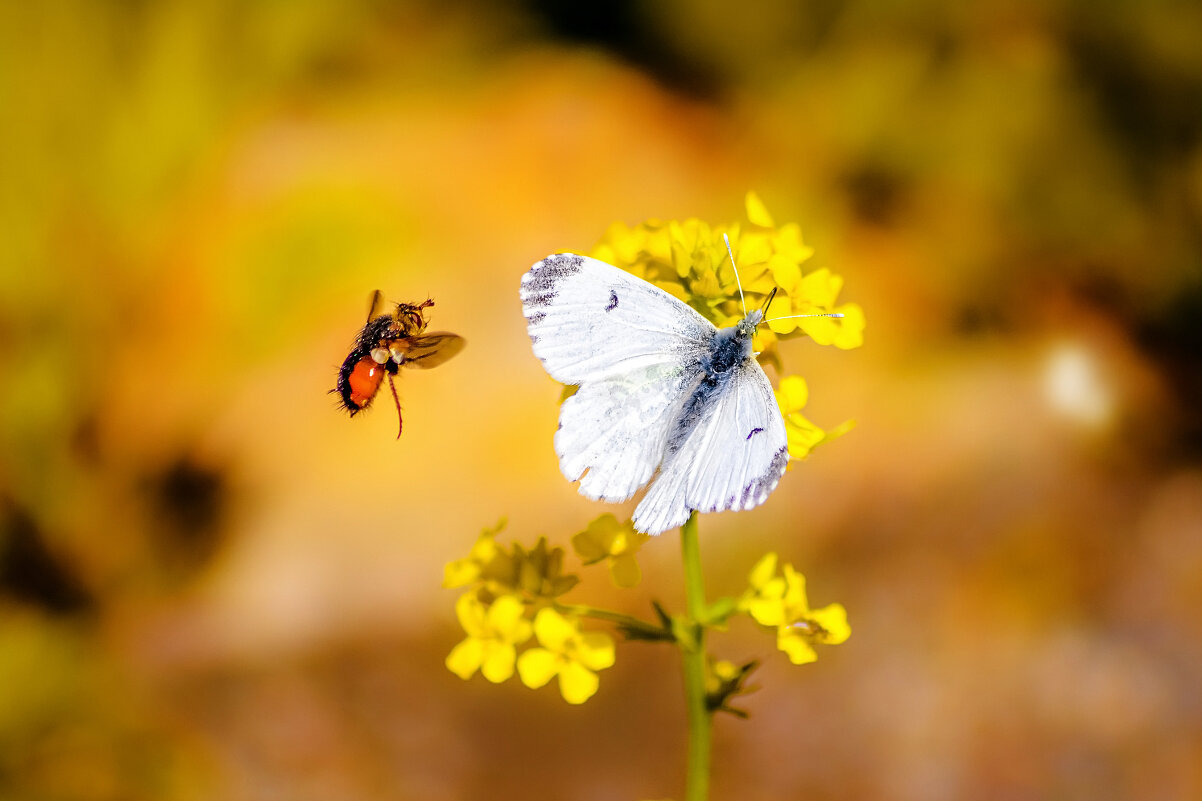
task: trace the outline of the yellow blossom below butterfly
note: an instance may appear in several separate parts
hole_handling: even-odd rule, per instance
[[[566,618],[551,608],[543,608],[534,619],[534,631],[541,646],[526,650],[518,660],[517,668],[522,682],[531,688],[540,688],[558,675],[560,693],[568,703],[577,704],[585,702],[596,693],[599,686],[598,671],[614,665],[614,646],[612,638],[603,632],[581,632],[578,620]]]
[[[844,607],[837,603],[811,610],[806,596],[804,576],[786,562],[778,573],[778,554],[768,553],[756,564],[749,576],[749,588],[738,605],[761,625],[777,629],[777,647],[787,654],[794,664],[803,664],[817,660],[814,644],[838,645],[851,636]]]
[[[516,647],[531,637],[531,625],[524,617],[524,604],[514,596],[502,596],[486,607],[472,592],[460,597],[456,607],[458,619],[468,637],[454,648],[444,661],[448,669],[465,680],[469,678],[478,670],[491,682],[498,683],[505,681],[513,675],[516,657]]]
[[[484,579],[489,569],[503,553],[496,542],[496,536],[507,524],[503,518],[497,525],[490,529],[485,529],[478,538],[467,557],[449,562],[444,566],[443,588],[453,588],[466,585]]]
[[[563,548],[550,548],[545,537],[539,539],[533,548],[527,549],[515,543],[507,550],[496,543],[496,535],[504,528],[506,520],[502,519],[494,528],[483,530],[467,557],[447,563],[444,568],[443,587],[452,588],[473,584],[477,585],[477,597],[486,602],[508,594],[517,594],[527,600],[556,597],[572,589],[579,577],[563,573]]]
[[[573,547],[586,565],[608,560],[613,581],[618,587],[635,587],[641,579],[641,572],[635,554],[648,539],[648,535],[637,532],[629,521],[621,524],[613,514],[605,514],[593,521],[584,532],[576,534],[572,539]]]

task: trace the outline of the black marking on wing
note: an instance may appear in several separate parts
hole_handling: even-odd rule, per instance
[[[618,297],[615,291],[611,289],[610,293],[609,304],[605,307],[605,311],[609,312],[617,308],[618,304]]]
[[[760,433],[764,431],[764,429],[760,427],[756,427],[751,430],[745,439],[748,441],[756,434]]]
[[[580,271],[584,262],[583,256],[565,253],[550,256],[537,263],[523,276],[521,284],[522,298],[528,320],[531,325],[537,325],[545,318],[545,312],[536,310],[550,304],[557,295],[557,286],[560,281]]]
[[[766,495],[776,486],[783,474],[789,459],[787,447],[783,447],[778,450],[769,466],[762,475],[753,480],[743,488],[741,496],[741,505],[745,507],[749,499]]]

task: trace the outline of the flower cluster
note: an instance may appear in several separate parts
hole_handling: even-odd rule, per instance
[[[806,596],[804,576],[787,563],[778,569],[778,558],[776,553],[767,553],[753,568],[749,577],[749,588],[738,603],[739,609],[746,612],[761,625],[776,630],[777,648],[786,653],[794,664],[803,664],[817,660],[816,644],[836,645],[846,641],[850,634],[845,608],[837,602],[818,609],[811,609]]]
[[[781,367],[776,341],[805,335],[818,344],[850,349],[862,345],[865,320],[862,309],[855,303],[837,303],[844,279],[824,267],[803,273],[802,266],[814,253],[803,241],[799,227],[793,223],[778,226],[755,193],[748,193],[745,202],[748,223],[713,226],[694,217],[680,222],[651,220],[632,227],[615,222],[589,255],[619,267],[658,286],[693,307],[718,327],[732,326],[745,315],[738,288],[741,282],[747,309],[760,308],[773,290],[777,290],[768,313],[768,324],[757,329],[754,345],[761,361]],[[790,455],[795,459],[803,457],[815,446],[847,431],[848,423],[826,432],[805,419],[796,404],[787,410],[782,403],[782,411],[790,428]],[[738,268],[738,279],[721,236],[727,233]],[[842,318],[822,317],[783,319],[791,315],[840,313]],[[795,401],[798,393],[792,392],[788,399]]]
[[[482,531],[467,558],[453,561],[445,566],[443,587],[453,588],[474,584],[478,585],[475,591],[481,599],[489,602],[508,595],[518,596],[525,602],[558,597],[572,588],[580,579],[576,576],[563,573],[563,548],[550,548],[545,537],[539,539],[534,547],[528,550],[515,542],[508,552],[496,543],[496,535],[505,528],[506,521],[502,520],[495,527]]]
[[[478,671],[493,683],[507,681],[516,671],[525,685],[537,689],[558,675],[561,694],[569,703],[582,704],[598,690],[597,672],[614,664],[614,643],[607,633],[581,631],[579,616],[556,608],[555,599],[574,587],[579,577],[562,573],[564,549],[549,547],[545,536],[529,550],[516,543],[506,550],[496,542],[496,535],[505,527],[503,522],[482,532],[467,557],[445,565],[443,587],[453,588],[471,585],[471,589],[459,598],[456,607],[457,617],[467,637],[452,649],[445,662],[448,669],[466,681]],[[518,655],[518,649],[533,638],[539,643]]]
[[[779,565],[776,553],[766,554],[751,571],[748,588],[739,596],[716,599],[698,620],[671,616],[655,603],[656,622],[640,620],[618,612],[562,603],[559,598],[578,583],[578,576],[563,573],[564,549],[549,546],[545,537],[529,550],[516,543],[506,549],[495,541],[503,523],[482,532],[466,558],[453,561],[445,568],[444,587],[471,587],[457,602],[456,613],[466,636],[446,657],[446,667],[465,680],[478,673],[496,684],[517,676],[529,688],[540,688],[556,677],[562,697],[573,705],[585,702],[598,691],[598,672],[615,664],[614,640],[608,633],[582,630],[581,622],[586,616],[612,622],[628,640],[676,642],[687,648],[696,647],[700,628],[723,629],[731,616],[742,612],[775,632],[778,647],[797,665],[816,660],[815,644],[839,644],[851,635],[843,607],[836,603],[813,611],[806,600],[804,577],[789,564]],[[648,538],[607,513],[572,538],[574,547],[586,564],[608,562],[615,585],[632,587],[641,576],[635,553]],[[707,658],[706,696],[709,710],[745,715],[729,703],[733,697],[748,692],[746,681],[758,663],[738,664]]]
[[[805,318],[800,321],[779,319],[768,326],[775,335],[806,334],[821,344],[847,349],[861,346],[865,315],[856,303],[836,304],[843,280],[824,267],[804,274],[800,266],[812,257],[814,250],[803,242],[799,227],[794,222],[778,227],[756,194],[752,192],[745,199],[748,225],[713,226],[696,218],[665,222],[650,220],[633,227],[614,222],[590,255],[633,273],[688,303],[721,328],[735,324],[743,315],[737,286],[741,283],[749,309],[759,307],[774,288],[778,291],[769,316],[776,318],[799,314],[839,312],[843,318]],[[728,234],[739,271],[738,280],[721,236]]]
[[[620,587],[634,587],[641,581],[641,573],[635,555],[642,545],[648,541],[650,536],[635,530],[631,522],[621,523],[613,514],[604,514],[588,525],[587,529],[572,538],[573,548],[586,565],[607,561],[615,584]]]

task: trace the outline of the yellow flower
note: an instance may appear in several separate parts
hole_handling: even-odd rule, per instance
[[[814,644],[840,644],[850,636],[845,609],[839,604],[833,604],[817,609],[810,609],[806,596],[804,576],[787,563],[777,573],[778,559],[776,553],[769,553],[762,558],[751,571],[749,578],[750,587],[741,600],[739,606],[761,625],[776,629],[778,648],[786,653],[794,664],[803,664],[817,660]]]
[[[449,588],[478,583],[478,597],[485,603],[512,593],[523,593],[529,596],[528,600],[557,597],[572,588],[579,580],[577,576],[563,573],[563,548],[549,548],[545,537],[540,538],[533,549],[528,550],[515,543],[509,552],[496,543],[495,536],[506,525],[503,519],[495,528],[484,530],[475,543],[468,557],[450,562],[445,566],[443,586]]]
[[[483,530],[466,558],[452,561],[444,566],[443,588],[453,588],[463,586],[481,580],[483,574],[493,561],[503,554],[495,539],[496,535],[505,528],[506,522],[503,518],[494,528]]]
[[[532,626],[524,617],[524,605],[517,597],[510,595],[502,596],[487,607],[472,591],[460,597],[456,609],[459,620],[468,637],[456,646],[446,658],[445,663],[448,669],[465,680],[469,678],[478,670],[491,682],[499,683],[513,676],[516,657],[516,646],[530,638]]]
[[[620,523],[613,514],[604,514],[589,524],[588,528],[572,538],[573,547],[586,565],[595,563],[604,559],[608,559],[613,581],[618,587],[635,587],[641,579],[641,572],[635,556],[640,547],[649,539],[649,535],[635,531],[631,522]]]
[[[543,608],[534,619],[534,631],[541,646],[526,650],[517,661],[517,668],[522,682],[532,688],[540,688],[558,675],[560,692],[566,701],[573,704],[583,703],[597,691],[599,682],[596,672],[614,665],[614,645],[611,636],[601,632],[581,632],[578,620],[566,618],[551,608]]]
[[[795,460],[803,458],[816,447],[843,435],[854,427],[854,421],[847,421],[832,429],[826,431],[809,421],[801,412],[808,400],[808,389],[805,381],[799,376],[789,376],[781,380],[775,396],[785,422],[788,448],[791,459],[787,469],[792,469]]]
[[[845,317],[774,321],[764,328],[781,336],[807,334],[816,342],[843,348],[859,347],[865,320],[861,309],[856,304],[835,305],[843,280],[825,268],[804,274],[801,266],[813,256],[813,250],[803,242],[799,226],[793,223],[777,226],[757,194],[749,191],[745,200],[748,225],[713,226],[694,218],[666,223],[653,219],[632,228],[614,223],[590,254],[649,281],[692,306],[719,327],[731,326],[744,316],[736,278],[721,234],[729,235],[748,309],[759,308],[773,288],[778,290],[768,316],[775,318],[798,314],[840,312]],[[757,338],[756,346],[770,355],[777,338],[765,335]]]
[[[564,550],[558,547],[549,548],[546,537],[540,537],[533,549],[526,550],[520,544],[514,543],[514,563],[516,567],[516,574],[512,576],[513,586],[519,588],[533,598],[554,598],[570,590],[580,580],[576,575],[562,573]]]

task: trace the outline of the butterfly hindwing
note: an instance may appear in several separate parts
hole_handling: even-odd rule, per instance
[[[658,532],[684,524],[692,510],[703,512],[750,509],[762,503],[779,482],[789,458],[785,428],[769,381],[754,357],[750,356],[718,381],[705,379],[685,403],[677,427],[669,434],[661,469],[634,513],[634,526],[642,531]]]
[[[657,365],[586,383],[562,404],[559,428],[555,436],[555,447],[562,471],[569,480],[580,480],[580,492],[591,499],[619,502],[629,498],[650,479],[663,459],[669,433],[673,428],[686,398],[702,377],[700,367],[695,364],[673,366]]]

